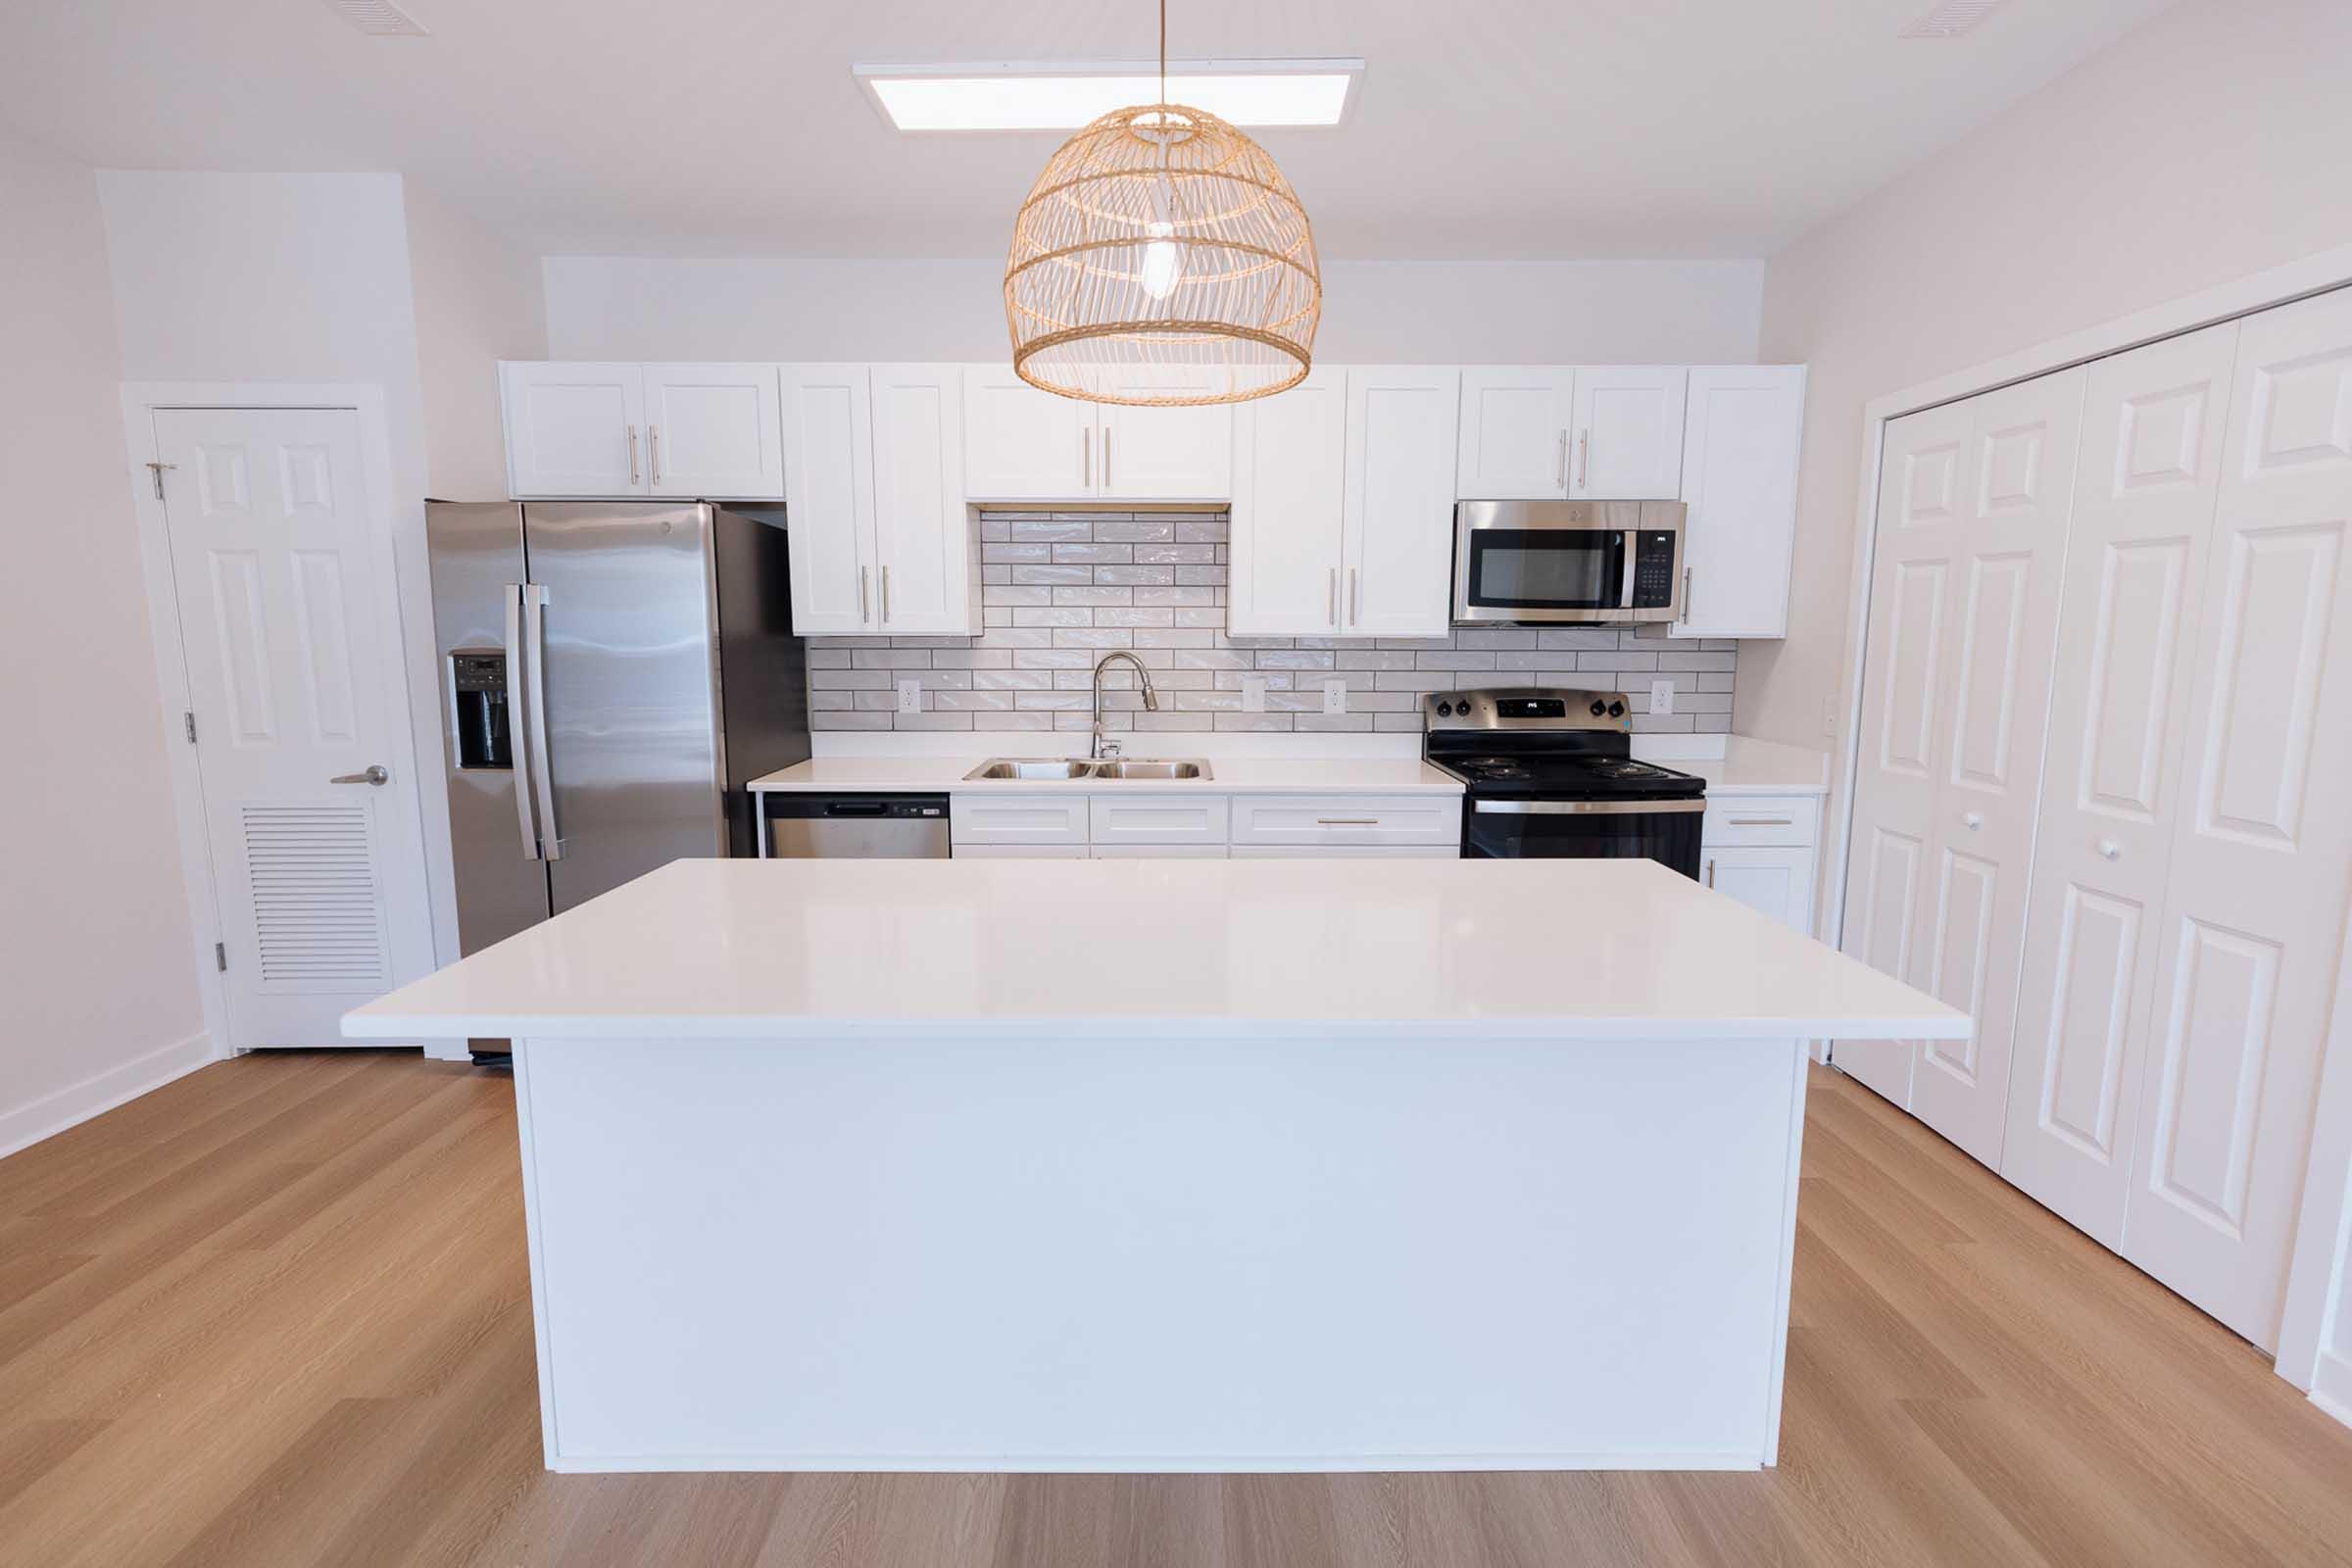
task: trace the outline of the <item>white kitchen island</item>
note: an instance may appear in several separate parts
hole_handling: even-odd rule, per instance
[[[1775,1459],[1809,1038],[1962,1038],[1965,1016],[1648,861],[1375,861],[681,860],[348,1015],[353,1037],[513,1037],[547,1465],[564,1471],[784,1469],[1162,1471],[1758,1467]]]

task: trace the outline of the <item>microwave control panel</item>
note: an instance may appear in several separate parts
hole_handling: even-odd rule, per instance
[[[1674,605],[1676,534],[1673,530],[1642,530],[1635,535],[1636,551],[1631,609],[1668,609]]]

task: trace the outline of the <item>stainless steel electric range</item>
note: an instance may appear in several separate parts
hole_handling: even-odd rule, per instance
[[[1649,858],[1698,879],[1705,786],[1703,779],[1631,759],[1627,697],[1621,692],[1531,687],[1433,693],[1424,696],[1425,759],[1465,783],[1462,852],[1465,858]]]

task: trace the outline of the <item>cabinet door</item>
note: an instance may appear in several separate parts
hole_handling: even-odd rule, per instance
[[[2007,1116],[2009,1073],[2047,719],[2048,672],[2055,655],[2057,611],[2081,434],[2084,372],[2077,368],[1971,400],[1973,421],[1963,490],[1964,515],[1942,612],[1951,639],[1946,707],[1916,930],[1924,946],[1919,985],[1975,1020],[1970,1039],[1924,1042],[1913,1088],[1911,1111],[1984,1164],[1998,1166]]]
[[[1681,478],[1688,514],[1683,541],[1684,578],[1681,616],[1670,628],[1672,635],[1690,637],[1777,637],[1786,636],[1806,375],[1803,366],[1694,368],[1690,373]]]
[[[864,366],[795,365],[781,370],[791,601],[795,632],[802,635],[858,634],[877,630],[871,564],[875,553],[868,376]]]
[[[1183,407],[1143,407],[1103,404],[1098,407],[1097,495],[1106,499],[1160,501],[1226,501],[1233,495],[1234,406],[1223,404]],[[1113,386],[1114,391],[1178,390],[1215,396],[1223,383],[1207,373],[1170,369],[1139,371],[1133,379]]]
[[[1243,406],[1236,411],[1236,483],[1231,527],[1228,632],[1240,636],[1330,635],[1340,629],[1340,573],[1343,551],[1343,495],[1347,468],[1348,390],[1346,371],[1317,370],[1293,389]]]
[[[964,429],[964,496],[973,501],[1067,500],[1088,498],[1095,491],[1094,406],[1042,391],[1023,381],[1005,365],[968,365],[962,368]]]
[[[1802,934],[1810,935],[1814,851],[1810,848],[1709,847],[1702,847],[1701,881],[1707,886]]]
[[[1456,495],[1458,499],[1563,499],[1568,494],[1568,449],[1574,398],[1574,371],[1564,367],[1467,367],[1461,372]]]
[[[2082,459],[2063,583],[2044,778],[2031,888],[2002,1175],[2110,1249],[2122,1242],[2160,937],[2156,928],[2171,857],[2170,824],[2178,812],[2191,637],[2201,612],[2238,326],[2231,322],[2098,362],[2089,367]]]
[[[1568,495],[1574,500],[1676,499],[1680,492],[1687,370],[1680,367],[1585,367],[1575,370],[1573,422],[1574,448]]]
[[[511,495],[519,498],[579,497],[623,497],[647,492],[641,436],[646,417],[642,368],[636,364],[501,362],[500,370],[505,414]]]
[[[870,368],[874,481],[875,611],[880,630],[888,633],[968,635],[978,630],[974,597],[973,537],[960,482],[962,468],[960,372],[957,366],[879,365]]]
[[[2352,861],[2352,818],[2336,791],[2352,768],[2352,597],[2345,552],[2352,515],[2352,300],[2337,292],[2264,313],[2241,321],[2215,523],[2201,564],[2205,584],[2189,653],[2180,787],[2167,824],[2172,858],[2156,932],[2155,999],[2122,1247],[2123,1254],[2265,1349],[2275,1348],[2323,1056],[2329,1039]]]
[[[1423,367],[1358,367],[1348,370],[1348,415],[1345,570],[1342,609],[1344,631],[1349,635],[1412,637],[1443,636],[1450,630],[1453,506],[1459,372]]]
[[[718,499],[782,500],[784,489],[777,367],[758,364],[662,364],[645,366],[647,476],[652,495]]]

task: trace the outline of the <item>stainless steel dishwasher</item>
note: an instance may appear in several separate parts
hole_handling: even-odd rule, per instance
[[[769,792],[764,794],[762,855],[773,858],[950,858],[950,800],[945,794],[823,794]]]

